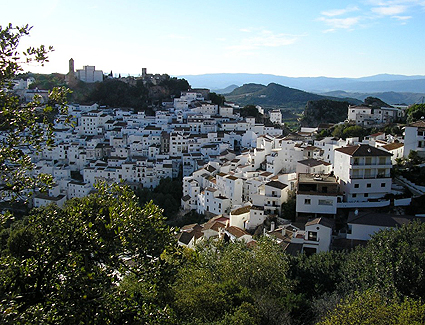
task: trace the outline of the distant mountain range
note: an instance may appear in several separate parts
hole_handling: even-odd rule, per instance
[[[324,96],[280,85],[275,83],[271,83],[266,86],[259,84],[250,83],[237,88],[230,93],[225,95],[226,100],[235,102],[241,105],[246,105],[250,104],[255,105],[260,105],[266,107],[293,108],[304,108],[308,101],[314,101],[326,99],[337,101],[345,101],[354,104],[359,104],[363,102],[357,99],[336,97],[334,96]]]
[[[354,98],[362,101],[368,97],[374,97],[378,98],[387,103],[392,105],[399,104],[406,104],[408,105],[418,103],[425,103],[425,94],[423,93],[396,92],[392,92],[368,93],[359,93],[340,91],[332,91],[330,92],[322,93],[321,95],[337,97],[345,98],[349,97],[350,98]]]
[[[391,104],[398,104],[402,103],[411,104],[421,101],[421,98],[425,96],[425,76],[420,75],[416,76],[407,76],[401,75],[383,74],[359,78],[339,78],[317,77],[303,77],[297,78],[273,75],[269,74],[254,74],[240,73],[228,74],[225,73],[221,74],[187,75],[177,76],[180,78],[184,78],[195,88],[207,88],[220,93],[225,93],[235,88],[235,86],[252,83],[267,85],[271,83],[275,83],[289,87],[320,94],[338,91],[339,93],[344,92],[343,97],[365,98],[371,96],[377,97]],[[379,94],[388,97],[382,98],[376,95]],[[331,96],[340,97],[336,93]],[[357,93],[355,96],[350,93]]]

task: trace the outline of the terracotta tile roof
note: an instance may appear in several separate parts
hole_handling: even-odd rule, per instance
[[[425,120],[419,120],[413,123],[409,124],[409,126],[414,127],[416,127],[425,128]]]
[[[380,213],[371,211],[362,211],[364,212],[359,212],[356,216],[355,212],[350,212],[347,223],[354,224],[358,224],[375,226],[390,227],[395,227],[417,220],[425,222],[425,218],[411,216],[407,215],[397,215],[384,213]]]
[[[239,238],[245,235],[249,235],[250,234],[240,228],[235,226],[232,226],[225,229],[225,230],[237,238]]]
[[[240,215],[246,213],[247,213],[251,210],[251,206],[248,205],[248,206],[241,207],[233,211],[231,211],[231,214],[234,215]]]
[[[378,148],[370,146],[371,145],[357,145],[355,146],[349,146],[335,149],[335,151],[338,151],[342,153],[347,154],[354,157],[371,156],[391,156],[392,154],[388,152]]]
[[[324,218],[316,218],[306,223],[305,226],[315,225],[319,224],[327,227],[332,228],[334,224],[333,220],[328,219]]]
[[[397,149],[404,146],[404,144],[403,143],[399,143],[395,142],[393,143],[387,144],[381,147],[389,151]]]
[[[331,165],[330,163],[320,160],[309,158],[311,159],[307,159],[299,161],[298,162],[298,163],[311,167],[319,166],[322,165],[327,166]]]
[[[267,183],[264,185],[280,189],[283,189],[287,187],[287,185],[282,183],[283,182],[277,181],[271,181]]]
[[[260,174],[260,176],[267,177],[271,175],[274,175],[270,172],[264,172]]]
[[[209,224],[205,224],[204,229],[205,230],[206,230],[210,229],[218,232],[220,228],[225,228],[226,224],[218,221],[216,221],[214,222]]]

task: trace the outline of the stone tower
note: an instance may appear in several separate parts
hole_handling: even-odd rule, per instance
[[[74,61],[72,57],[69,61],[69,73],[70,75],[74,75]]]
[[[74,61],[72,57],[69,61],[69,70],[65,77],[65,80],[68,85],[75,85],[76,81],[77,83],[76,74],[74,68]]]

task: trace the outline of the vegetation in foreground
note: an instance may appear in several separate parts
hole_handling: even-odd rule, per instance
[[[95,193],[84,198],[69,200],[62,209],[54,205],[33,210],[20,220],[15,220],[10,213],[4,212],[0,219],[0,323],[5,324],[302,324],[423,324],[425,320],[424,306],[425,292],[425,223],[413,223],[394,229],[382,231],[375,235],[365,247],[360,247],[351,252],[328,252],[310,256],[300,255],[293,257],[285,254],[279,245],[266,238],[258,239],[257,245],[249,248],[243,243],[216,241],[202,243],[194,250],[177,247],[173,231],[167,225],[160,209],[151,202],[141,206],[133,192],[124,186],[100,184]],[[3,193],[10,193],[11,198],[22,189],[39,188],[41,183],[24,173],[32,167],[24,151],[17,151],[24,138],[13,139],[40,118],[37,102],[22,107],[6,90],[6,84],[20,69],[15,52],[20,37],[29,34],[28,26],[19,29],[10,25],[0,31],[2,69],[0,79],[1,128],[9,135],[1,142],[2,162],[0,173]],[[52,136],[35,130],[27,134],[35,149]],[[46,50],[42,47],[27,51],[41,61],[45,60]],[[66,92],[52,91],[52,98],[62,101]],[[20,160],[14,160],[14,153],[19,153]],[[10,173],[10,162],[17,174]],[[49,179],[41,179],[46,187]]]

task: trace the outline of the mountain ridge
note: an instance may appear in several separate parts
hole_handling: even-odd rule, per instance
[[[358,100],[350,98],[343,98],[320,95],[293,88],[284,86],[276,83],[270,83],[266,86],[259,84],[249,83],[235,89],[230,93],[225,95],[226,99],[237,103],[241,105],[246,105],[250,104],[255,105],[260,105],[266,107],[295,108],[304,108],[307,102],[327,99],[340,102],[345,101],[354,104],[358,104],[362,102]]]
[[[255,83],[266,85],[270,83],[275,83],[310,92],[321,93],[331,91],[341,90],[353,92],[363,92],[367,93],[378,92],[387,92],[391,91],[398,92],[402,92],[425,93],[425,76],[420,75],[410,76],[394,74],[381,74],[357,78],[344,78],[326,77],[322,76],[318,77],[289,77],[269,74],[231,73],[216,73],[214,74],[188,75],[177,76],[187,80],[194,87],[213,89],[222,89],[227,87],[232,84],[241,86],[242,84]]]

